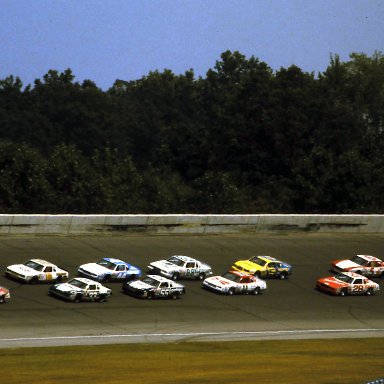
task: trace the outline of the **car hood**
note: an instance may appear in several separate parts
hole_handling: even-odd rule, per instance
[[[170,270],[174,271],[182,269],[180,267],[166,260],[161,260],[159,261],[158,261],[150,263],[151,266],[164,270],[168,271]]]
[[[140,280],[136,280],[138,281],[135,281],[128,283],[128,285],[136,289],[142,289],[142,290],[154,288],[154,287],[148,284],[147,284]]]
[[[334,277],[327,277],[317,280],[321,283],[329,286],[333,288],[339,288],[348,287],[349,285],[348,283],[340,281]]]
[[[350,260],[340,260],[335,262],[335,266],[339,267],[337,268],[346,269],[356,268],[360,267],[363,268],[363,267],[356,263]]]
[[[234,285],[235,284],[231,281],[221,276],[212,276],[214,277],[207,278],[205,281],[205,282],[213,284],[217,286],[221,286],[222,287]]]
[[[9,270],[14,272],[19,273],[26,275],[38,275],[39,273],[39,272],[25,265],[21,264],[15,264],[17,265],[12,265],[6,268]]]
[[[58,290],[64,292],[74,292],[72,291],[78,292],[82,292],[84,291],[80,288],[67,283],[61,283],[63,284],[58,284],[54,287]]]
[[[96,263],[90,263],[82,265],[81,264],[80,268],[93,274],[99,275],[103,275],[109,272],[110,273],[114,272],[113,271],[103,266]]]

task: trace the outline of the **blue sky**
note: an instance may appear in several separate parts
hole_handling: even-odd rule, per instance
[[[51,0],[0,0],[0,38],[2,51],[0,57],[0,80],[10,75],[19,76],[25,85],[32,84],[36,78],[40,78],[51,69],[62,71],[67,68],[71,68],[77,80],[91,79],[101,88],[105,90],[112,86],[116,79],[135,80],[147,75],[149,71],[169,69],[178,75],[192,68],[197,76],[204,76],[209,68],[213,68],[221,53],[227,50],[238,51],[247,57],[254,56],[265,62],[275,70],[295,64],[305,71],[318,73],[324,71],[328,65],[331,54],[338,54],[343,61],[347,61],[351,52],[361,52],[371,55],[376,51],[384,52],[384,0]]]

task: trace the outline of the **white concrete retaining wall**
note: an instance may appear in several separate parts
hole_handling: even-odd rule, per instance
[[[273,215],[190,215],[186,214],[176,215],[168,215],[0,215],[0,235],[37,234],[73,235],[80,234],[122,234],[139,232],[151,234],[211,234],[257,232],[261,233],[294,232],[327,232],[350,233],[377,233],[384,232],[384,215],[301,215],[297,214]]]

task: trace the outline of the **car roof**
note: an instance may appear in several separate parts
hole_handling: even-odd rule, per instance
[[[354,272],[342,272],[340,273],[354,278],[358,277],[365,278],[367,277],[361,275]]]
[[[56,265],[52,263],[45,260],[39,259],[31,259],[29,260],[45,266],[56,266]]]
[[[169,257],[175,257],[183,261],[188,262],[195,261],[199,261],[191,257],[182,255],[173,255]]]
[[[230,270],[225,273],[230,273],[240,277],[248,277],[252,276],[252,275],[242,272],[234,270]]]
[[[382,261],[378,258],[370,255],[365,255],[359,254],[356,256],[358,256],[368,261]]]
[[[70,284],[70,281],[75,279],[85,283],[88,284],[99,284],[99,283],[93,280],[87,278],[79,277],[75,277],[69,281]]]
[[[173,281],[160,275],[146,275],[149,277],[153,278],[153,279],[158,281],[161,282],[173,282]]]
[[[106,258],[106,257],[102,259],[108,261],[117,265],[130,265],[130,264],[126,262],[119,259],[113,258]]]

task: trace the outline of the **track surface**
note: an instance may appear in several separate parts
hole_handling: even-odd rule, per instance
[[[331,260],[350,257],[356,254],[369,254],[384,257],[384,235],[310,234],[268,235],[254,234],[249,235],[171,236],[156,236],[134,235],[121,236],[31,237],[0,237],[0,267],[3,272],[9,264],[22,263],[31,258],[42,258],[53,262],[69,270],[71,276],[75,276],[79,264],[96,261],[103,257],[117,257],[137,265],[145,271],[149,262],[168,257],[174,254],[185,254],[206,262],[213,267],[214,274],[223,274],[235,260],[263,254],[274,256],[292,264],[294,268],[293,274],[287,281],[267,280],[268,289],[260,296],[224,296],[203,290],[199,281],[185,281],[186,295],[177,301],[163,300],[151,301],[136,299],[121,293],[121,283],[108,284],[113,290],[113,296],[106,303],[70,303],[48,296],[49,285],[25,285],[0,276],[0,284],[11,289],[12,298],[10,302],[0,306],[0,348],[24,346],[170,341],[191,339],[195,340],[283,338],[384,336],[384,280],[379,280],[381,291],[374,296],[335,297],[316,291],[314,287],[316,279],[330,274],[329,267]]]

